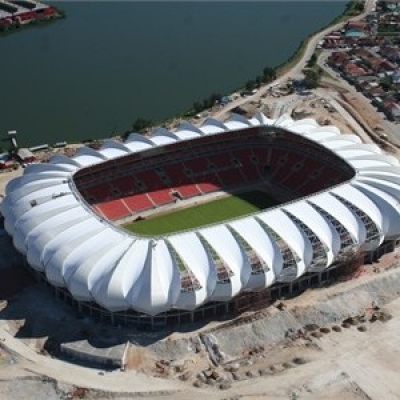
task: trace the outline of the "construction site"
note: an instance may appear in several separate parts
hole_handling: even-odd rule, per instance
[[[126,398],[139,397],[171,399],[198,398],[207,394],[219,399],[234,398],[336,398],[340,395],[350,399],[378,398],[377,393],[385,393],[384,399],[395,398],[397,381],[392,379],[397,361],[392,352],[398,352],[398,284],[400,279],[398,250],[386,254],[382,247],[370,261],[356,256],[340,270],[336,270],[314,287],[275,297],[254,294],[236,300],[237,316],[228,315],[192,325],[151,330],[144,328],[128,329],[99,321],[90,320],[75,312],[66,302],[56,301],[48,289],[25,274],[25,270],[15,267],[13,278],[8,274],[8,291],[2,287],[3,297],[1,315],[0,353],[1,397],[7,399],[18,398],[24,394],[35,400],[47,392],[48,399],[71,398]],[[1,249],[5,251],[8,238],[3,236]],[[16,263],[20,261],[16,252],[11,260]],[[2,265],[2,278],[9,268]]]

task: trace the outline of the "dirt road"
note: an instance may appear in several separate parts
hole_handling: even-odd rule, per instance
[[[239,98],[230,103],[215,113],[213,117],[220,119],[226,116],[231,110],[248,102],[253,101],[258,101],[271,87],[280,85],[289,79],[301,79],[303,76],[302,71],[313,53],[319,41],[326,35],[331,32],[342,28],[345,23],[341,22],[340,23],[330,26],[314,35],[308,42],[304,52],[298,62],[291,69],[274,81],[269,84],[262,87],[254,95],[243,98]],[[366,0],[365,5],[365,12],[351,19],[354,20],[358,20],[363,18],[368,14],[369,14],[375,5],[375,0]]]

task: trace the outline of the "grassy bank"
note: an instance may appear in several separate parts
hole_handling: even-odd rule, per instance
[[[342,14],[333,19],[330,23],[318,30],[312,33],[306,38],[300,42],[299,46],[289,59],[280,65],[277,66],[276,69],[278,77],[283,75],[292,68],[301,60],[308,45],[310,40],[316,35],[321,32],[330,27],[340,23],[343,23],[348,20],[355,16],[359,15],[362,12],[357,12],[356,4],[360,2],[357,1],[351,1],[346,7]]]

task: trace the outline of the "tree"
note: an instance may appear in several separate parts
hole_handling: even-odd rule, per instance
[[[266,66],[263,70],[263,78],[264,82],[268,82],[273,80],[276,79],[276,72],[275,68],[273,68]]]
[[[383,90],[387,92],[392,89],[392,83],[390,77],[384,77],[384,78],[380,80],[380,85]]]
[[[316,65],[317,57],[317,56],[314,52],[308,61],[307,64],[307,66],[310,68],[314,67],[315,63]]]
[[[203,109],[207,109],[211,107],[212,105],[210,99],[210,97],[206,98],[205,98],[202,103],[203,105]]]
[[[134,122],[132,125],[132,127],[133,131],[138,132],[142,132],[146,129],[150,127],[152,125],[152,121],[141,117],[138,117]]]
[[[202,111],[203,110],[203,106],[201,102],[197,101],[193,103],[193,109],[195,113],[198,113]]]
[[[131,130],[128,130],[121,134],[121,137],[123,141],[126,141],[131,133]]]
[[[255,85],[255,81],[253,80],[248,80],[245,85],[245,89],[248,91],[250,91],[254,89]]]
[[[304,85],[307,89],[313,89],[317,87],[319,83],[321,76],[318,72],[312,69],[310,69],[304,71],[305,77],[303,81]]]
[[[357,1],[354,6],[354,8],[358,13],[362,13],[365,9],[365,5],[364,2],[361,1]]]
[[[356,0],[352,0],[354,1],[351,1],[346,4],[345,14],[348,15],[352,16],[353,15],[357,15],[364,11],[365,8],[364,3],[363,1]]]
[[[208,99],[209,105],[209,107],[213,107],[215,104],[216,103],[220,101],[222,96],[221,95],[220,93],[215,92],[211,94]]]

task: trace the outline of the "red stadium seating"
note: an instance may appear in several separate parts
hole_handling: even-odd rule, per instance
[[[114,200],[95,205],[95,207],[100,213],[102,215],[106,218],[112,220],[119,219],[127,216],[131,214],[127,207],[125,205],[122,200],[118,199],[119,200]]]
[[[305,160],[307,161],[302,168],[302,173],[304,177],[305,178],[309,176],[317,170],[321,168],[322,165],[321,162],[308,158]]]
[[[105,184],[98,184],[85,189],[85,193],[88,197],[92,198],[94,203],[98,201],[107,200],[110,196],[111,189],[108,183],[103,183]]]
[[[153,202],[157,205],[161,205],[170,203],[174,200],[170,193],[171,189],[159,189],[161,190],[157,190],[149,192],[148,191],[148,195]]]
[[[125,197],[124,198],[124,202],[132,213],[133,213],[153,208],[154,206],[150,199],[146,193],[141,193],[143,194],[137,194]]]
[[[304,187],[302,189],[302,194],[307,195],[337,184],[343,181],[346,178],[336,170],[332,168],[326,167],[319,167],[320,174],[316,176],[311,176]]]
[[[299,136],[281,133],[276,136],[261,135],[255,130],[245,130],[195,139],[189,143],[177,143],[166,146],[160,151],[154,151],[154,155],[144,157],[137,153],[82,169],[74,177],[76,187],[99,214],[108,219],[117,219],[166,204],[175,202],[179,196],[170,194],[177,191],[183,199],[235,187],[256,183],[269,182],[268,189],[275,187],[289,196],[307,195],[333,184],[338,183],[350,176],[349,168],[334,156],[318,152],[308,140]]]
[[[142,171],[135,174],[135,178],[143,183],[144,183],[146,189],[149,190],[156,190],[162,187],[163,183],[160,179],[158,175],[153,171],[150,171],[146,170],[148,171]]]
[[[284,184],[287,177],[292,174],[293,170],[296,166],[297,165],[303,161],[304,161],[304,156],[297,154],[293,152],[294,153],[288,153],[284,156],[286,160],[285,164],[280,164],[278,160],[278,163],[277,168],[273,174],[274,180],[278,181]]]
[[[263,145],[259,145],[259,146],[252,149],[252,155],[254,155],[257,159],[260,165],[269,165],[273,164],[272,158],[274,154],[275,158],[277,156],[277,152],[281,150],[277,149],[272,149],[265,146],[265,144]]]
[[[218,187],[221,188],[223,187],[223,184],[216,172],[210,172],[212,173],[205,174],[201,177],[200,181],[202,182],[206,182],[212,184],[213,184]]]
[[[280,168],[285,167],[286,167],[287,164],[288,152],[284,150],[280,149],[274,149],[274,150],[271,155],[270,165],[273,174],[276,174]],[[266,158],[262,163],[263,165],[267,165],[267,163]]]
[[[241,163],[242,171],[244,175],[245,181],[250,182],[255,181],[260,179],[260,175],[259,171],[257,167],[254,163],[251,158],[251,152],[247,148],[242,150],[236,150],[232,151],[233,157]]]
[[[208,170],[208,163],[207,159],[203,158],[196,158],[196,159],[185,161],[185,165],[192,170],[193,174],[203,173],[203,172]]]
[[[188,198],[196,196],[200,194],[201,194],[197,186],[198,185],[192,184],[188,185],[176,186],[175,185],[174,190],[177,190],[183,198]]]
[[[244,163],[246,163],[250,162],[251,150],[249,152],[249,149],[236,149],[231,152],[231,153],[233,157],[239,160]]]
[[[203,194],[204,193],[208,193],[220,190],[221,188],[222,187],[211,183],[199,183],[197,185]]]
[[[215,165],[217,169],[222,168],[227,168],[231,167],[233,163],[229,154],[223,153],[225,154],[220,154],[212,156],[208,156],[208,160],[213,164]]]
[[[183,184],[191,182],[190,181],[189,177],[184,173],[184,169],[182,165],[183,164],[176,164],[172,165],[169,165],[164,167],[164,169],[167,175],[173,183],[175,185],[179,185]]]
[[[218,175],[223,184],[223,186],[231,186],[243,184],[244,180],[243,176],[241,173],[241,168],[234,168],[236,169],[232,169],[225,171],[220,171],[219,170]]]
[[[128,194],[133,192],[135,188],[135,181],[133,177],[131,176],[123,176],[125,177],[120,177],[115,179],[112,183],[114,187],[118,189],[122,193]]]

